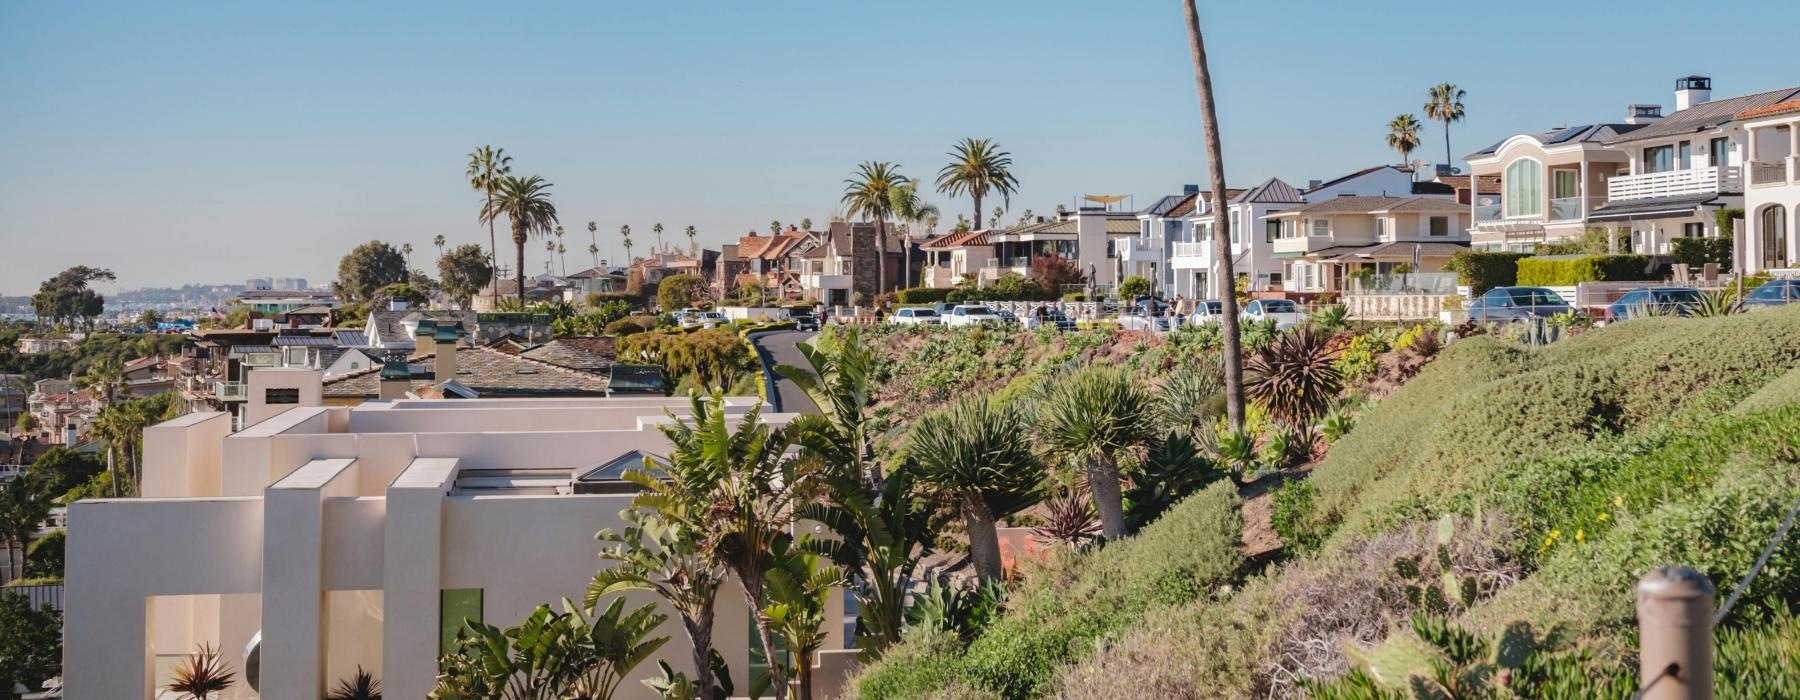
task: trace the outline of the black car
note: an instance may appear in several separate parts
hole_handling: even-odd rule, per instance
[[[1540,287],[1499,287],[1488,291],[1468,306],[1468,320],[1479,322],[1520,322],[1545,318],[1572,311],[1571,307],[1551,289]]]
[[[816,331],[820,329],[820,320],[809,310],[794,310],[790,312],[790,320],[794,322],[796,330],[805,331]]]
[[[1800,301],[1800,279],[1776,279],[1765,283],[1747,293],[1742,300],[1742,306],[1746,308],[1777,306]]]

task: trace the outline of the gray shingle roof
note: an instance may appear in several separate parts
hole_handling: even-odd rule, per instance
[[[590,372],[603,370],[613,365],[616,354],[616,338],[608,336],[569,338],[557,339],[521,352],[520,356],[566,368]]]
[[[1590,214],[1589,218],[1595,220],[1619,220],[1642,217],[1653,218],[1657,216],[1683,216],[1693,213],[1698,207],[1718,199],[1719,195],[1712,193],[1705,194],[1651,198],[1607,203],[1595,208]]]
[[[1330,214],[1335,213],[1369,213],[1381,211],[1412,212],[1416,213],[1431,212],[1449,213],[1462,211],[1466,206],[1449,199],[1430,197],[1341,196],[1282,213]]]
[[[1304,203],[1304,197],[1298,189],[1277,178],[1271,178],[1264,182],[1243,192],[1230,200],[1235,203]]]
[[[1609,145],[1691,133],[1707,130],[1731,122],[1737,112],[1764,107],[1800,96],[1800,87],[1789,87],[1739,97],[1708,101],[1674,113],[1641,128],[1606,141]]]
[[[1604,143],[1640,129],[1645,125],[1624,124],[1612,123],[1561,127],[1542,132],[1527,135],[1542,144],[1551,145],[1579,142],[1594,143]],[[1480,151],[1470,154],[1464,158],[1473,158],[1495,153],[1501,145],[1513,137],[1508,137]]]
[[[435,368],[435,354],[414,355],[407,362],[420,365],[423,372],[415,374],[412,389],[431,386],[453,378],[483,396],[604,396],[608,387],[608,376],[565,368],[484,347],[462,346],[457,348],[457,372],[455,377],[430,377]],[[372,398],[378,395],[380,367],[328,378],[323,384],[323,396],[329,398]]]

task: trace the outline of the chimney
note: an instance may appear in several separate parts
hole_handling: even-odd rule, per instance
[[[436,332],[436,321],[428,319],[420,319],[417,323],[414,332],[415,348],[420,352],[426,352]]]
[[[1677,80],[1675,95],[1675,111],[1679,112],[1710,100],[1710,78],[1702,76],[1690,75]]]
[[[389,310],[394,311],[403,311],[407,309],[407,302],[402,299],[391,299],[389,302]]]
[[[434,369],[434,383],[440,383],[455,378],[458,369],[457,362],[457,350],[458,339],[461,334],[461,323],[453,325],[438,325],[433,337]]]
[[[1634,104],[1629,106],[1626,124],[1646,124],[1661,119],[1661,106],[1656,104]]]
[[[1200,186],[1197,184],[1188,184],[1183,186],[1183,195],[1194,195],[1200,193]]]
[[[1323,184],[1323,180],[1317,179],[1312,179],[1308,181],[1308,185],[1307,189],[1311,190],[1319,188]]]
[[[411,381],[411,373],[404,359],[389,359],[384,362],[380,371],[379,379],[378,400],[394,400],[404,398],[409,390]]]

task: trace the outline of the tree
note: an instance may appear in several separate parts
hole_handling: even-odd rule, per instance
[[[802,514],[804,518],[821,523],[838,535],[840,540],[819,544],[836,563],[854,573],[846,584],[858,600],[856,644],[866,662],[900,641],[906,622],[907,600],[919,563],[933,551],[935,539],[947,515],[920,486],[912,468],[904,466],[885,478],[877,491],[870,492],[857,480],[839,475],[831,480],[831,504],[822,504]]]
[[[37,429],[37,422],[34,416],[28,412],[19,414],[15,424],[15,432],[21,436],[26,436]]]
[[[153,310],[146,310],[140,314],[138,321],[139,325],[149,329],[154,329],[162,320],[161,314]]]
[[[772,220],[770,223],[771,236],[779,235],[781,231],[781,225],[779,220]]]
[[[906,444],[907,465],[902,469],[916,469],[919,481],[935,489],[941,499],[954,503],[969,539],[969,556],[979,577],[985,581],[999,581],[1003,574],[995,521],[1019,513],[1041,499],[1044,480],[1043,468],[1025,440],[1026,422],[1018,409],[983,395],[964,396],[949,407],[924,415],[911,427]]]
[[[1132,275],[1127,277],[1119,283],[1117,290],[1119,298],[1123,300],[1132,300],[1149,294],[1151,286],[1149,278],[1140,275]]]
[[[1031,279],[1043,287],[1048,298],[1056,298],[1066,286],[1083,284],[1086,276],[1081,272],[1077,263],[1073,260],[1059,256],[1039,256],[1032,259],[1030,274]]]
[[[58,445],[45,451],[31,464],[30,471],[40,474],[46,480],[46,487],[51,493],[60,495],[93,478],[105,469],[104,461],[97,456]]]
[[[653,232],[657,238],[657,243],[658,253],[662,253],[663,243],[662,234],[664,229],[662,224],[660,222],[653,225]]]
[[[940,170],[936,180],[938,191],[953,197],[967,194],[973,198],[973,217],[972,230],[982,229],[982,201],[995,192],[1002,196],[1005,203],[1010,207],[1010,195],[1018,189],[1017,179],[1009,172],[1012,164],[1009,152],[1001,150],[998,144],[990,139],[978,139],[970,137],[958,142],[947,155],[953,160]]]
[[[626,262],[628,266],[636,259],[632,257],[631,251],[632,245],[630,235],[630,225],[622,225],[620,229],[620,233],[624,247],[627,253]]]
[[[493,271],[487,256],[477,244],[464,244],[451,249],[440,257],[438,264],[441,288],[461,309],[468,310],[473,297],[492,279]]]
[[[660,308],[666,312],[685,308],[700,296],[704,282],[699,276],[688,274],[677,274],[664,277],[658,285],[657,292],[657,300]]]
[[[1222,286],[1235,278],[1230,250],[1230,226],[1225,207],[1214,207],[1215,252],[1221,292],[1223,349],[1226,381],[1226,403],[1228,419],[1233,431],[1242,431],[1244,421],[1242,377],[1242,346],[1239,332],[1237,299]],[[1209,64],[1207,60],[1203,34],[1194,0],[1183,0],[1202,118],[1203,133],[1209,170],[1212,202],[1226,202],[1225,179],[1217,116]]]
[[[811,231],[812,222],[810,218],[803,218],[800,224],[800,229],[804,231]]]
[[[433,239],[433,243],[439,250],[440,260],[445,253],[445,249],[447,241],[446,237],[442,234],[437,234]]]
[[[49,480],[28,470],[0,487],[0,539],[6,543],[8,571],[17,575],[22,574],[26,559],[25,555],[40,524],[48,518],[56,495],[49,490]]]
[[[565,233],[563,227],[559,225],[553,229],[552,234],[554,237],[555,244],[554,248],[557,255],[560,274],[566,276],[566,248],[563,242]]]
[[[486,212],[493,206],[494,196],[500,181],[511,173],[511,157],[504,155],[504,149],[496,149],[489,146],[482,146],[469,155],[469,163],[466,174],[470,181],[471,188],[483,194],[484,202],[477,220],[488,225],[490,233],[489,261],[491,273],[498,273],[497,245],[493,220]],[[496,275],[490,280],[494,282],[493,301],[497,305],[499,300],[498,279]]]
[[[590,245],[588,249],[593,258],[593,264],[595,268],[600,267],[600,260],[598,256],[600,250],[597,243],[597,222],[590,220],[587,224],[587,228],[590,233]]]
[[[826,642],[827,636],[823,628],[831,589],[844,582],[843,571],[835,566],[823,563],[821,556],[808,550],[813,544],[808,534],[795,546],[778,545],[766,575],[766,592],[768,604],[760,611],[791,656],[795,672],[797,698],[801,700],[812,700],[812,657]]]
[[[518,267],[516,271],[518,299],[523,303],[526,293],[524,258],[524,246],[529,237],[547,235],[558,221],[556,207],[550,199],[549,189],[553,186],[535,174],[527,178],[508,176],[501,179],[482,217],[490,223],[499,216],[505,215],[510,223]]]
[[[689,640],[702,700],[712,700],[713,682],[709,660],[713,652],[712,635],[717,592],[729,573],[703,548],[708,534],[698,518],[714,483],[709,472],[682,472],[671,463],[647,458],[644,469],[628,471],[623,477],[643,489],[631,508],[619,513],[627,526],[621,534],[603,529],[596,538],[616,545],[601,551],[600,558],[613,564],[596,574],[588,589],[584,603],[592,607],[601,597],[631,590],[650,590],[673,607]]]
[[[696,240],[697,232],[697,228],[692,225],[686,226],[685,233],[690,241],[690,254],[698,258],[698,249]]]
[[[871,414],[877,389],[875,377],[881,361],[879,356],[861,340],[859,329],[852,327],[842,334],[834,350],[827,352],[805,342],[796,344],[796,349],[807,363],[806,369],[782,364],[774,370],[807,393],[819,410],[818,414],[804,414],[795,430],[798,441],[833,464],[841,465],[866,486],[872,487],[881,481],[880,464],[874,453],[874,443],[877,432]]]
[[[406,266],[409,270],[412,268],[410,261],[410,256],[413,251],[413,246],[409,243],[403,243],[401,247],[401,252],[406,262]]]
[[[337,278],[333,285],[335,293],[346,303],[366,303],[373,300],[377,291],[387,285],[406,282],[409,278],[406,262],[401,251],[382,241],[372,240],[355,248],[341,259],[338,269]]]
[[[1443,123],[1445,136],[1445,165],[1453,162],[1450,141],[1450,124],[1464,119],[1465,111],[1462,101],[1467,93],[1450,83],[1444,82],[1429,88],[1428,99],[1424,106],[1424,111],[1427,117]]]
[[[1153,436],[1155,422],[1151,402],[1134,384],[1124,369],[1114,366],[1090,365],[1059,381],[1052,382],[1041,404],[1037,427],[1048,450],[1083,462],[1088,486],[1107,539],[1117,539],[1128,534],[1123,508],[1120,458],[1128,451],[1147,443]]]
[[[93,283],[116,281],[116,275],[108,269],[75,266],[61,272],[40,284],[39,290],[30,298],[34,313],[41,319],[50,319],[53,324],[83,318],[92,327],[92,319],[104,312],[104,297],[88,287]]]
[[[909,227],[918,225],[928,218],[937,216],[940,212],[937,207],[922,200],[917,193],[917,182],[908,182],[894,188],[890,193],[890,204],[896,218]],[[902,266],[902,287],[910,287],[911,283],[907,277],[910,273],[911,264],[912,237],[909,232],[906,243],[906,248],[903,252],[905,261]]]
[[[34,610],[25,596],[0,592],[0,682],[1,696],[10,698],[16,685],[36,690],[47,680],[62,674],[62,615],[47,604]]]
[[[1412,114],[1400,114],[1388,123],[1389,132],[1386,138],[1387,145],[1397,151],[1401,156],[1401,164],[1410,163],[1410,153],[1420,145],[1419,133],[1421,125]]]
[[[877,293],[885,293],[888,289],[886,277],[886,235],[885,220],[893,213],[892,190],[909,182],[908,178],[899,173],[897,165],[887,162],[870,161],[859,165],[857,173],[851,178],[846,180],[846,190],[840,201],[846,206],[846,215],[874,219],[877,227],[876,247]]]

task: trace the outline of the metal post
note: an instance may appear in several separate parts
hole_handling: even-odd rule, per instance
[[[1717,589],[1703,574],[1686,566],[1665,566],[1647,573],[1638,583],[1636,605],[1640,631],[1640,696],[1644,700],[1711,700],[1713,696],[1713,642],[1712,617]]]

